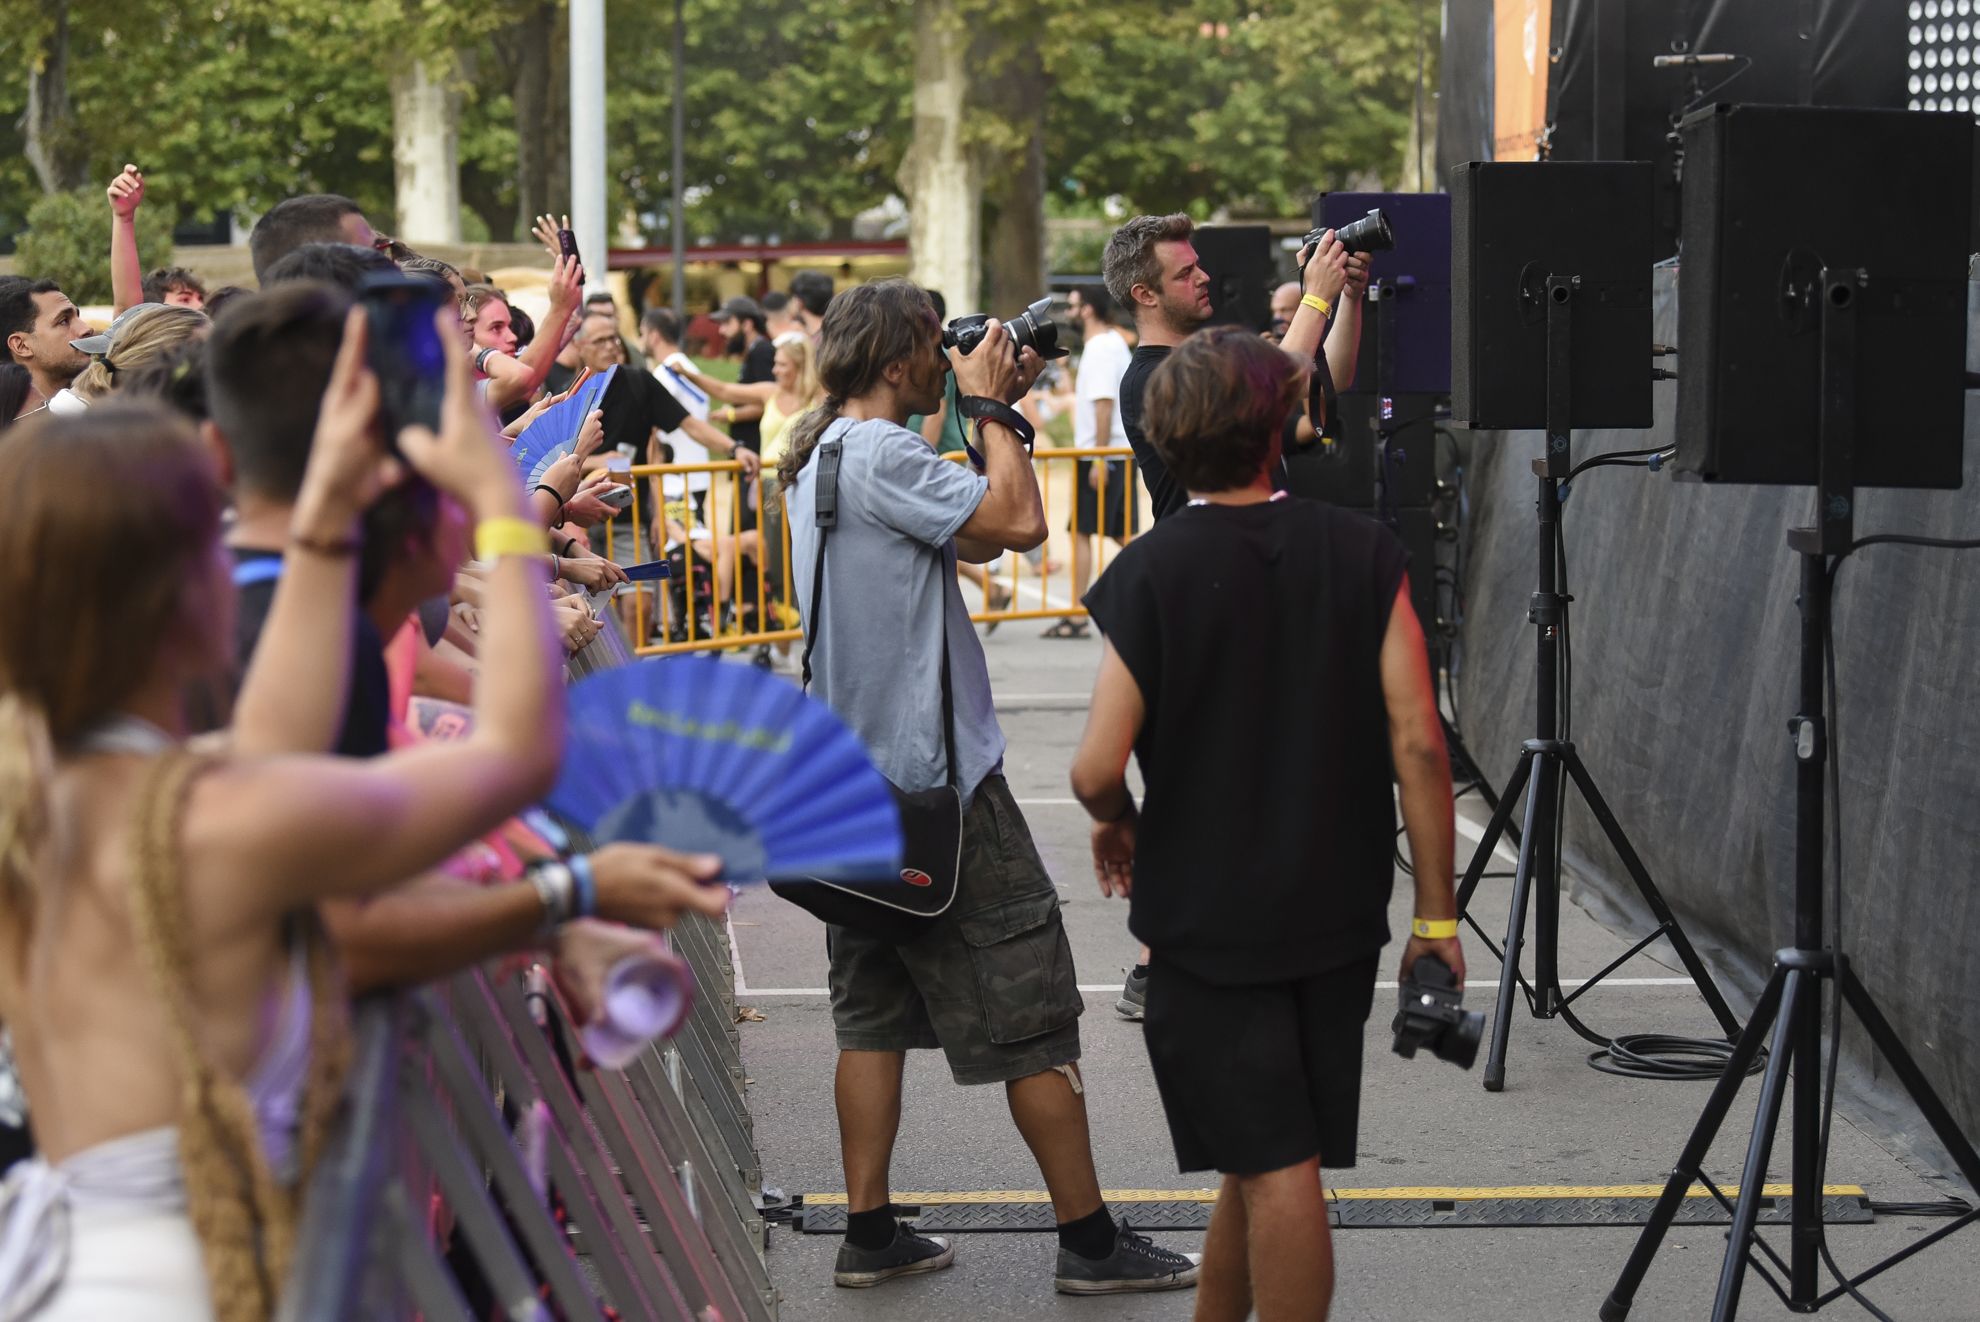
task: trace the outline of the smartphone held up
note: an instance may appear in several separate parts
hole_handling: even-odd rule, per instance
[[[435,317],[453,301],[449,287],[431,280],[383,272],[366,277],[359,294],[368,317],[368,362],[379,383],[381,419],[388,444],[394,444],[401,428],[416,424],[438,431],[444,397],[446,356]]]

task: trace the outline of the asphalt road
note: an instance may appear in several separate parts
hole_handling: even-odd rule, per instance
[[[1423,1056],[1407,1062],[1388,1050],[1389,990],[1380,990],[1368,1030],[1359,1165],[1329,1175],[1332,1186],[1362,1188],[1660,1183],[1690,1130],[1709,1084],[1626,1080],[1589,1069],[1586,1045],[1561,1022],[1514,1016],[1507,1090],[1488,1095],[1473,1074]],[[1102,899],[1091,877],[1084,819],[1065,780],[1099,651],[1098,643],[1040,640],[1040,622],[1009,622],[985,643],[1009,748],[1006,772],[1065,901],[1064,914],[1086,1000],[1083,1062],[1100,1180],[1109,1189],[1200,1189],[1205,1177],[1177,1173],[1137,1026],[1115,1016],[1112,992],[1135,953],[1122,902]],[[1637,1236],[1630,1226],[1561,1229],[1418,1228],[1337,1230],[1337,1319],[1592,1320]],[[746,1003],[765,1016],[741,1028],[766,1182],[796,1194],[842,1192],[832,1100],[833,1051],[822,930],[808,915],[758,890],[738,900],[733,922]],[[1053,1237],[1011,1232],[963,1236],[954,1269],[863,1291],[835,1290],[829,1279],[837,1238],[774,1228],[770,1257],[786,1320],[803,1321],[1076,1317],[1093,1321],[1188,1318],[1190,1294],[1072,1300],[1052,1293]],[[995,1088],[959,1089],[933,1053],[912,1057],[893,1183],[906,1191],[1035,1190],[1042,1184]],[[1656,946],[1617,975],[1642,982],[1594,990],[1577,1008],[1601,1031],[1710,1035],[1714,1023],[1667,951]],[[1975,1227],[1865,1286],[1874,1303],[1904,1322],[1967,1322],[1980,1317]],[[1674,1230],[1639,1295],[1632,1319],[1657,1322],[1707,1317],[1724,1244],[1722,1227]],[[1953,1190],[1893,1154],[1877,1134],[1839,1117],[1834,1126],[1829,1182],[1861,1185],[1878,1201],[1936,1200]],[[1830,1230],[1837,1259],[1855,1270],[1924,1236],[1942,1222],[1894,1217]],[[1563,976],[1596,972],[1635,940],[1564,904],[1560,947]],[[1754,1084],[1736,1104],[1709,1163],[1717,1178],[1735,1182],[1753,1114]],[[1489,1011],[1495,996],[1497,962],[1473,939],[1467,1006]],[[1750,1274],[1740,1317],[1766,1320],[1793,1316]],[[1510,883],[1488,880],[1472,908],[1503,929]],[[1406,924],[1411,895],[1405,878],[1395,892],[1393,927]],[[1170,1232],[1161,1237],[1176,1248],[1197,1248],[1197,1233]],[[1863,1315],[1846,1299],[1825,1311],[1844,1317]],[[1770,1179],[1786,1180],[1784,1141]]]

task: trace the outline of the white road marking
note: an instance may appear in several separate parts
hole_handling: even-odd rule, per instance
[[[1605,987],[1692,987],[1692,981],[1686,977],[1651,977],[1647,978],[1607,978],[1599,985]],[[776,997],[789,998],[815,998],[829,995],[828,988],[759,988],[746,990],[753,999]],[[1117,992],[1122,988],[1119,981],[1105,984],[1082,984],[1077,987],[1080,992],[1093,994]],[[1390,979],[1375,982],[1377,990],[1397,990],[1400,984]],[[1471,990],[1490,989],[1494,984],[1473,977],[1469,984]],[[1564,979],[1564,985],[1576,985],[1581,979]],[[738,996],[746,989],[738,987]]]

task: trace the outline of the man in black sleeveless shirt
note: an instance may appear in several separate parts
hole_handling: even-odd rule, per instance
[[[1150,438],[1185,497],[1184,508],[1124,548],[1084,601],[1107,640],[1071,784],[1094,820],[1092,849],[1101,892],[1130,898],[1130,929],[1150,948],[1145,1039],[1181,1170],[1217,1169],[1225,1178],[1204,1248],[1198,1318],[1323,1315],[1332,1286],[1331,1246],[1319,1168],[1355,1164],[1362,1043],[1393,884],[1394,778],[1415,866],[1415,917],[1400,973],[1433,954],[1463,978],[1453,883],[1453,811],[1449,766],[1420,625],[1410,604],[1404,547],[1391,531],[1367,517],[1272,490],[1281,422],[1307,375],[1293,361],[1246,328],[1220,327],[1191,336],[1155,371],[1148,387]],[[1139,811],[1124,781],[1130,754],[1140,763],[1146,793]]]

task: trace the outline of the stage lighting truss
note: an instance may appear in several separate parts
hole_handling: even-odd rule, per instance
[[[1911,110],[1980,112],[1980,0],[1909,0],[1908,106]]]

